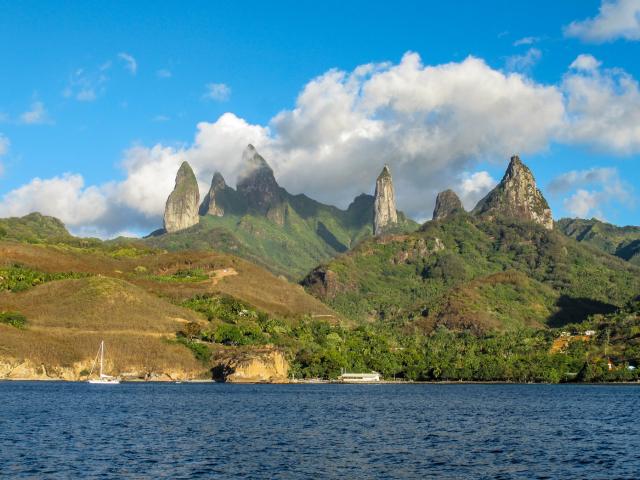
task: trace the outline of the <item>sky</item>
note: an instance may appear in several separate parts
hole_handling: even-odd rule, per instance
[[[75,234],[103,237],[145,234],[161,226],[164,206],[180,163],[186,159],[195,170],[203,196],[214,172],[219,170],[232,187],[241,168],[242,150],[251,142],[273,167],[279,183],[290,191],[345,208],[358,193],[373,193],[376,177],[385,163],[391,166],[399,208],[418,221],[430,219],[437,192],[452,187],[469,209],[499,181],[512,154],[517,153],[532,170],[556,217],[599,218],[618,225],[638,224],[638,200],[640,193],[640,0],[491,1],[368,1],[106,2],[15,2],[0,0],[0,217],[19,216],[35,211],[61,218]]]

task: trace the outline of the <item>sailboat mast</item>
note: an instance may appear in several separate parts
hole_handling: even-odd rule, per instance
[[[101,379],[103,375],[103,366],[104,348],[104,341],[101,341],[100,356],[100,375]]]

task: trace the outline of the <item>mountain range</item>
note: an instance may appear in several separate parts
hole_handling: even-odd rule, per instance
[[[375,228],[378,234],[391,231],[402,232],[414,230],[419,226],[396,209],[392,179],[388,167],[384,167],[376,183],[376,195],[362,194],[356,197],[346,210],[318,202],[303,194],[294,195],[278,185],[272,169],[254,147],[249,145],[242,154],[243,168],[235,189],[227,185],[221,173],[214,173],[209,190],[200,204],[196,178],[188,163],[183,163],[177,174],[175,188],[167,200],[164,218],[164,228],[154,232],[145,240],[149,245],[170,250],[195,249],[202,250],[211,249],[232,253],[259,264],[275,273],[294,279],[301,279],[312,268],[321,262],[347,251],[363,239],[372,236]]]
[[[640,325],[640,267],[638,263],[639,227],[616,227],[596,220],[564,219],[556,221],[529,168],[517,156],[513,156],[500,183],[469,212],[452,189],[438,194],[432,220],[419,225],[397,210],[391,170],[386,164],[376,179],[374,195],[360,194],[345,211],[279,187],[269,163],[250,145],[243,153],[244,169],[233,189],[217,172],[206,195],[201,200],[194,172],[186,161],[177,171],[175,187],[166,201],[163,228],[142,239],[119,238],[106,241],[72,236],[59,220],[36,213],[0,221],[0,377],[83,379],[99,338],[106,338],[118,360],[109,367],[137,378],[224,378],[230,381],[285,381],[290,373],[299,377],[336,377],[342,369],[380,371],[383,375],[411,379],[459,379],[564,381],[578,377],[585,380],[628,379],[627,370],[607,373],[604,361],[640,364],[640,352],[634,340]],[[570,344],[571,334],[558,344],[556,329],[597,332],[593,342]],[[437,352],[458,351],[455,369],[450,358]]]

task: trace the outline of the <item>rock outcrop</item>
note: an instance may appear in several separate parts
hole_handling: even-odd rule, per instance
[[[374,198],[374,235],[378,235],[382,233],[389,227],[398,223],[398,217],[396,207],[395,196],[391,174],[388,165],[385,165],[376,182],[376,186]]]
[[[529,168],[523,164],[518,156],[514,155],[511,160],[505,174],[500,183],[481,200],[474,209],[472,213],[490,218],[499,216],[534,222],[549,230],[553,229],[552,213],[546,200],[538,189],[533,175]]]
[[[217,380],[233,383],[288,383],[289,364],[281,351],[271,347],[257,349],[252,349],[245,351],[237,351],[229,358],[219,360],[219,365],[214,370],[214,375]]]
[[[274,177],[273,171],[266,161],[256,150],[252,145],[248,145],[243,154],[243,159],[244,169],[241,173],[238,178],[236,189],[239,194],[246,199],[248,210],[267,215],[270,209],[277,207],[282,203],[283,197],[283,192]]]
[[[194,173],[189,164],[185,160],[180,167],[177,174],[174,189],[167,199],[164,216],[164,228],[169,233],[183,230],[192,226],[199,222],[199,208],[200,198],[198,184]]]
[[[220,197],[225,191],[227,187],[226,183],[222,175],[218,172],[216,172],[213,177],[209,191],[205,197],[200,208],[200,214],[203,215],[223,216],[225,211],[220,201]]]
[[[440,220],[451,216],[457,213],[464,212],[464,208],[457,194],[452,190],[449,189],[441,192],[437,195],[435,207],[433,213],[433,220]]]

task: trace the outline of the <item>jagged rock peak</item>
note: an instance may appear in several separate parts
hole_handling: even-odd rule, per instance
[[[391,173],[388,165],[385,165],[377,179],[374,200],[374,234],[379,235],[387,228],[398,223],[398,219],[396,207],[395,196]]]
[[[184,161],[177,172],[174,189],[167,199],[164,216],[164,227],[167,232],[176,232],[190,227],[198,223],[199,219],[198,211],[200,198],[198,184],[194,173],[188,162]]]
[[[437,195],[435,207],[433,213],[433,220],[441,220],[457,213],[464,212],[464,208],[461,201],[455,192],[450,189],[441,192]]]
[[[550,230],[553,229],[552,213],[546,200],[538,189],[533,175],[530,169],[520,160],[519,156],[513,155],[504,176],[499,184],[482,199],[474,209],[472,213],[491,217],[496,215],[515,218],[528,221],[532,221],[541,225]]]
[[[266,161],[257,151],[253,146],[249,144],[242,154],[243,164],[244,168],[238,178],[237,187],[237,191],[246,198],[249,208],[266,214],[271,207],[281,202],[282,193],[280,188],[274,177],[273,171]]]
[[[221,173],[215,172],[213,176],[210,188],[200,207],[200,214],[203,215],[224,216],[224,209],[220,203],[218,197],[220,193],[224,191],[227,187],[226,183]]]

